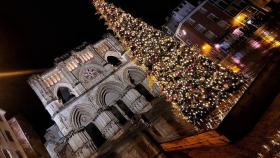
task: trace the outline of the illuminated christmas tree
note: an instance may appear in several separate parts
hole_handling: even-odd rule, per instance
[[[189,47],[185,46],[175,39],[156,29],[139,19],[133,17],[119,8],[102,0],[93,0],[93,3],[97,11],[106,22],[106,24],[116,35],[123,44],[131,53],[131,57],[135,59],[136,63],[142,66],[145,66],[148,74],[156,78],[156,82],[160,87],[167,100],[176,105],[187,119],[196,125],[201,124],[206,116],[223,102],[235,93],[239,92],[244,84],[243,77],[214,63],[210,60],[200,55],[199,50],[193,47]]]

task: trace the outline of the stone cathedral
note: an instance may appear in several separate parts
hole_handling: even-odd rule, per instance
[[[159,115],[158,110],[163,104],[167,104],[159,97],[159,89],[149,78],[142,69],[132,62],[128,54],[117,40],[112,35],[108,34],[101,40],[94,44],[83,45],[75,49],[69,53],[55,60],[55,66],[42,74],[32,76],[29,80],[29,84],[38,96],[45,108],[49,113],[55,124],[47,130],[45,137],[47,141],[45,145],[52,158],[65,157],[75,157],[79,158],[94,157],[133,157],[137,158],[154,157],[164,157],[154,140],[157,142],[168,141],[168,139],[175,139],[179,137],[178,127],[175,127],[171,120],[166,118],[166,114]]]

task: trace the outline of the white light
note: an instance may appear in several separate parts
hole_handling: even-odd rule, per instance
[[[248,24],[252,24],[252,20],[248,20],[247,23]]]
[[[186,30],[182,30],[183,35],[187,35],[187,34]]]
[[[216,44],[214,45],[216,49],[220,49],[220,44]]]

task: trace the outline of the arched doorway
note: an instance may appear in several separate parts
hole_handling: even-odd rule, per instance
[[[87,132],[96,146],[98,148],[103,145],[106,141],[106,140],[102,134],[96,126],[92,123],[91,123],[85,127],[86,132]]]
[[[135,87],[135,88],[140,94],[144,96],[147,101],[151,102],[155,97],[141,84],[137,84]]]
[[[118,120],[121,125],[125,125],[127,122],[128,121],[121,113],[115,106],[111,106],[109,109]]]
[[[71,100],[71,99],[75,98],[75,95],[71,93],[71,90],[69,88],[65,87],[62,87],[58,88],[57,92],[57,96],[59,100],[61,100],[63,104],[64,104]]]
[[[131,118],[135,115],[134,114],[126,105],[122,100],[119,100],[116,102],[118,107],[130,118]]]
[[[108,56],[107,58],[107,62],[112,65],[116,67],[117,66],[121,65],[122,62],[116,57],[114,56]]]
[[[133,66],[131,67],[129,67],[124,70],[124,78],[125,82],[126,82],[135,86],[135,90],[136,90],[142,95],[146,98],[146,100],[150,102],[151,101],[155,98],[154,97],[150,92],[150,91],[146,89],[146,87],[142,85],[143,82],[146,78],[147,77],[144,71],[137,67]]]

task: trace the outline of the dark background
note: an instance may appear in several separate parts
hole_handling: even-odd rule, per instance
[[[106,31],[103,21],[99,20],[99,16],[95,15],[95,10],[91,5],[89,0],[49,0],[45,1],[39,0],[0,0],[0,72],[24,70],[29,69],[44,69],[52,67],[54,59],[66,53],[83,42],[93,42],[99,40]],[[0,78],[0,108],[6,110],[8,118],[15,115],[23,115],[32,125],[42,138],[46,129],[53,124],[50,117],[39,100],[26,81],[29,75],[24,76],[10,77],[4,77]],[[181,0],[112,0],[111,2],[121,7],[135,16],[142,19],[158,28],[165,23],[165,17],[170,15],[171,11],[179,4]]]

